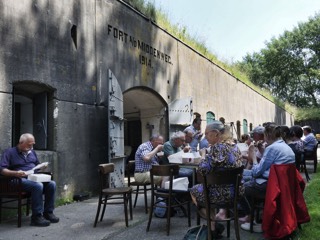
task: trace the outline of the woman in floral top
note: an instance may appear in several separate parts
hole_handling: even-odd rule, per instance
[[[202,158],[198,168],[199,173],[204,176],[208,174],[214,174],[215,169],[228,168],[234,168],[242,166],[242,158],[241,153],[239,149],[232,139],[229,128],[225,126],[219,121],[215,121],[207,125],[205,132],[206,137],[208,141],[211,145],[210,149],[208,153],[205,152],[205,150],[200,150],[200,154]],[[234,192],[233,187],[228,186],[222,187],[213,187],[209,189],[210,199],[211,203],[223,202],[228,201],[233,198]],[[205,206],[204,192],[202,183],[192,187],[190,191],[192,200],[196,205]],[[242,195],[244,193],[244,189],[241,184],[240,191]],[[215,213],[211,215],[215,217]],[[215,229],[213,225],[211,229]]]

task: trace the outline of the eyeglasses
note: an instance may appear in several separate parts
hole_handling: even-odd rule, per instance
[[[183,142],[185,142],[185,139],[181,139],[181,138],[179,139]]]

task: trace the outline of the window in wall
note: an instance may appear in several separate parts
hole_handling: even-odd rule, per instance
[[[206,113],[206,120],[207,124],[209,124],[215,120],[215,114],[214,113],[209,111],[209,112]]]
[[[224,124],[225,124],[225,119],[222,117],[220,117],[219,120],[220,121]]]
[[[251,123],[250,122],[249,127],[250,133],[253,129],[253,124]]]
[[[33,147],[37,150],[45,150],[52,147],[52,143],[53,121],[47,121],[53,118],[53,108],[49,106],[53,106],[52,92],[47,91],[46,87],[42,87],[42,85],[32,84],[22,83],[24,84],[18,83],[20,84],[14,84],[14,91],[13,96],[14,100],[13,111],[13,125],[12,123],[13,129],[12,130],[13,140],[12,144],[13,146],[17,144],[22,133],[32,133],[35,137],[36,143]],[[48,110],[48,106],[51,110],[49,114]],[[50,140],[48,136],[51,136]]]
[[[238,141],[239,140],[241,135],[241,126],[240,121],[238,121],[236,122],[237,136]]]
[[[244,134],[248,134],[248,129],[247,120],[245,119],[243,119],[243,132]]]

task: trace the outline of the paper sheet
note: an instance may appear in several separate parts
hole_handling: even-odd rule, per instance
[[[40,169],[44,167],[47,167],[49,163],[50,162],[44,162],[40,164],[39,164],[32,169],[25,172],[27,176],[28,175],[33,174],[35,170]]]

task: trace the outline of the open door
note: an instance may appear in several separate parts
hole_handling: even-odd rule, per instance
[[[108,148],[109,152],[108,154],[110,161],[115,164],[115,169],[114,173],[110,175],[110,181],[111,187],[119,187],[124,186],[124,172],[125,168],[124,161],[125,163],[124,148],[124,130],[123,107],[123,95],[119,84],[116,78],[110,69],[108,72],[109,88],[109,101],[108,99],[109,113],[108,123],[109,129],[109,139]]]
[[[193,122],[193,110],[192,99],[193,98],[189,97],[187,98],[181,99],[177,99],[168,104],[169,112],[169,121],[170,125],[169,127],[169,131],[170,137],[173,132],[178,131],[182,131]]]

